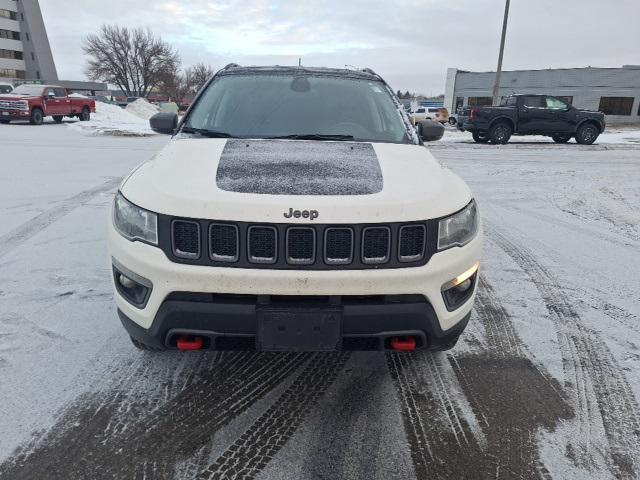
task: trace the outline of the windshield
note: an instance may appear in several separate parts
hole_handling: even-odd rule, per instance
[[[26,85],[21,85],[15,88],[12,93],[16,94],[31,95],[39,96],[42,95],[43,87],[39,85],[28,85],[24,84]]]
[[[366,80],[316,75],[251,74],[223,76],[217,79],[208,87],[186,120],[184,129],[223,132],[229,136],[245,138],[262,138],[308,136],[342,137],[337,139],[378,142],[409,143],[406,127],[395,103],[382,82]]]

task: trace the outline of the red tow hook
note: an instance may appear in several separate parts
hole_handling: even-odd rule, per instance
[[[415,350],[416,346],[416,342],[414,337],[408,336],[406,337],[393,337],[391,341],[391,346],[393,350],[398,351],[411,351]]]
[[[177,348],[182,351],[193,351],[202,349],[204,345],[204,341],[202,337],[186,336],[180,336],[177,341]]]

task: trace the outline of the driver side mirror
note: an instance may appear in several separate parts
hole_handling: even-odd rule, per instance
[[[46,96],[48,99],[52,99],[55,98],[55,92],[51,91],[49,91]]]
[[[430,120],[425,120],[417,123],[416,128],[418,132],[419,137],[424,141],[435,141],[439,140],[443,137],[445,129],[443,125],[438,122]]]
[[[151,129],[157,133],[173,135],[178,125],[178,116],[176,113],[166,112],[162,112],[156,114],[151,117],[149,121]]]

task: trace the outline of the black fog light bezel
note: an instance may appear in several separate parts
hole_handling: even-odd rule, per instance
[[[129,270],[118,263],[117,261],[113,260],[112,265],[113,280],[117,291],[128,303],[139,309],[145,309],[151,294],[153,286],[151,281]],[[121,275],[125,276],[135,284],[132,288],[127,288],[123,286],[119,279]]]
[[[472,281],[468,289],[463,292],[458,291],[457,289],[459,285],[456,285],[448,289],[442,291],[442,295],[447,311],[451,312],[456,310],[466,303],[472,296],[475,290],[477,281],[478,271],[476,271],[467,279]]]

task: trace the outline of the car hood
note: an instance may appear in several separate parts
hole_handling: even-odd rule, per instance
[[[41,97],[30,95],[22,94],[18,94],[8,93],[10,94],[6,94],[0,95],[0,100],[12,101],[21,100],[28,100],[40,98]]]
[[[604,118],[605,114],[602,112],[592,110],[584,109],[575,109],[577,110],[579,114],[583,114],[591,116],[602,117]]]
[[[424,146],[382,143],[220,139],[175,138],[152,160],[138,167],[122,184],[121,191],[132,202],[151,211],[181,217],[276,223],[309,223],[309,218],[283,217],[290,210],[317,210],[317,223],[351,223],[408,221],[442,217],[461,209],[471,200],[470,190],[460,178],[439,164]]]

